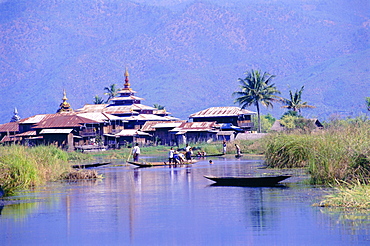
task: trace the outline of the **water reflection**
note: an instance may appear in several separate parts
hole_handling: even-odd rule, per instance
[[[283,245],[301,245],[301,241],[308,245],[315,245],[318,241],[322,245],[329,245],[333,242],[340,241],[349,244],[361,242],[367,239],[368,225],[364,223],[356,225],[359,229],[354,233],[343,233],[349,225],[343,225],[333,222],[330,215],[322,214],[321,209],[311,207],[317,195],[323,194],[320,190],[294,183],[287,183],[285,187],[233,187],[211,186],[211,182],[202,175],[260,175],[270,170],[258,169],[263,165],[260,160],[214,158],[214,164],[209,164],[208,160],[201,161],[194,165],[173,167],[136,168],[132,166],[112,166],[97,169],[106,177],[100,182],[55,183],[31,192],[21,194],[15,198],[32,201],[27,203],[7,205],[2,209],[0,219],[0,241],[6,244],[41,244],[57,242],[62,245],[71,244],[110,245],[264,245],[268,244]]]

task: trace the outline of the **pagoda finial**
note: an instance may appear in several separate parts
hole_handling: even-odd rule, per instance
[[[64,103],[67,99],[66,94],[66,93],[65,89],[63,89],[63,98],[62,99]]]
[[[60,108],[57,111],[57,113],[70,112],[74,111],[73,110],[70,105],[67,101],[66,92],[64,88],[63,91],[63,99],[62,97],[63,102],[60,104]]]
[[[14,109],[14,113],[13,117],[12,117],[10,122],[17,122],[21,119],[19,115],[18,116],[18,111],[16,107]]]
[[[129,76],[128,70],[126,66],[125,73],[125,81],[124,88],[126,89],[130,89]]]

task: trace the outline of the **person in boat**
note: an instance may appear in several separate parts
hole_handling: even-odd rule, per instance
[[[171,147],[168,153],[168,158],[169,164],[174,163],[175,164],[174,156],[174,152],[173,147]]]
[[[174,165],[175,164],[179,164],[180,162],[179,152],[178,151],[174,151],[173,158]]]
[[[184,154],[180,152],[179,151],[179,155],[178,153],[180,163],[182,163],[186,162],[187,159],[186,158]]]
[[[227,149],[226,141],[223,141],[223,153],[225,156]]]
[[[140,148],[138,143],[136,143],[135,146],[132,151],[133,155],[134,162],[138,162],[140,153]]]
[[[191,152],[192,148],[187,144],[186,145],[185,152],[186,150],[185,156],[186,160],[191,161]]]
[[[240,156],[241,154],[239,145],[235,144],[236,151],[236,155]]]
[[[206,156],[206,152],[204,151],[202,151],[201,156],[204,157]]]
[[[201,154],[198,150],[197,155],[197,157],[201,157]]]

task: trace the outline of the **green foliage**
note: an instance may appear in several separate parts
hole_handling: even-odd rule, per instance
[[[312,132],[316,127],[314,121],[310,119],[306,119],[299,115],[295,114],[297,112],[292,111],[288,111],[292,113],[286,114],[281,118],[280,123],[289,131],[296,130],[308,133]]]
[[[108,98],[106,102],[110,102],[108,101],[113,98],[117,95],[119,90],[120,90],[117,86],[117,84],[112,84],[108,87],[106,87],[103,89],[107,92],[103,93],[108,96]]]
[[[302,116],[296,111],[289,110],[283,114],[281,118],[281,119],[285,117],[286,116],[293,116],[298,118],[300,117],[304,117]]]
[[[241,108],[245,108],[252,105],[256,105],[258,116],[258,132],[261,132],[260,104],[267,107],[273,107],[272,102],[277,100],[279,97],[275,95],[281,93],[275,86],[275,84],[271,84],[271,80],[275,77],[275,75],[271,75],[265,72],[263,73],[257,70],[252,69],[250,72],[246,72],[246,77],[243,79],[239,78],[238,80],[240,83],[240,91],[233,92],[233,96],[237,96],[234,102],[240,104]]]
[[[336,187],[337,192],[327,195],[324,200],[320,202],[319,206],[330,207],[356,208],[357,209],[370,209],[370,185],[364,185],[359,182],[355,182],[351,184],[345,183],[340,183],[338,187]]]
[[[281,124],[288,129],[294,129],[296,127],[295,122],[296,119],[298,119],[298,117],[290,115],[285,115],[280,121]]]
[[[33,148],[29,148],[22,146],[15,145],[13,146],[0,147],[0,186],[5,190],[6,194],[13,194],[16,190],[29,188],[46,182],[58,179],[62,173],[67,171],[69,168],[67,161],[68,157],[67,153],[53,146],[41,146]]]
[[[164,110],[165,108],[165,106],[157,104],[155,104],[152,106],[158,110]]]
[[[93,103],[96,104],[103,104],[104,103],[104,99],[101,97],[97,95],[95,95]]]
[[[365,101],[366,99],[366,106],[368,111],[370,111],[370,97],[366,97]]]
[[[299,91],[297,89],[295,93],[292,93],[291,89],[289,92],[290,96],[290,98],[288,99],[284,99],[282,100],[283,104],[286,104],[281,108],[286,108],[293,111],[300,112],[301,112],[301,109],[306,108],[314,108],[314,106],[308,105],[307,102],[302,102],[302,93],[304,89],[304,87],[303,85]]]
[[[268,115],[261,115],[260,119],[261,121],[261,132],[263,133],[267,133],[270,129],[276,120],[271,114],[266,114]],[[254,118],[253,116],[252,121],[254,125],[254,126],[253,130],[257,130],[258,122],[258,120],[255,116]]]
[[[280,134],[272,135],[264,139],[266,152],[266,163],[271,167],[307,167],[311,175],[311,183],[315,184],[330,183],[332,184],[339,180],[347,182],[352,182],[359,180],[366,184],[370,182],[370,169],[369,165],[370,161],[370,121],[355,121],[357,122],[341,126],[330,127],[324,130],[310,134],[297,133],[291,134]]]

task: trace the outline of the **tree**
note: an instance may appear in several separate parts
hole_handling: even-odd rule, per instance
[[[241,91],[234,92],[232,96],[239,96],[235,99],[234,103],[238,103],[243,109],[251,105],[255,105],[257,109],[258,121],[258,132],[261,132],[260,103],[261,104],[266,107],[273,106],[272,102],[282,99],[275,95],[280,93],[275,86],[275,84],[271,84],[271,80],[275,77],[275,75],[271,75],[265,72],[262,74],[260,71],[252,69],[250,72],[246,72],[246,78],[244,79],[239,78],[240,86]]]
[[[104,99],[97,95],[95,95],[93,103],[96,104],[103,104],[104,103]]]
[[[271,114],[266,114],[268,115],[261,115],[260,120],[261,118],[261,132],[264,133],[268,132],[276,120]],[[253,118],[252,121],[254,124],[254,129],[252,130],[256,130],[257,126],[258,128],[258,123],[256,118]]]
[[[158,110],[164,110],[165,108],[166,107],[158,104],[155,104],[152,106]]]
[[[106,87],[103,89],[107,92],[104,93],[104,95],[108,95],[108,98],[106,102],[107,102],[111,99],[115,97],[118,93],[119,90],[121,90],[117,88],[117,84],[112,84],[108,87]]]
[[[367,110],[370,111],[370,97],[366,97],[366,100]]]
[[[284,99],[282,100],[283,104],[286,104],[281,108],[286,108],[295,112],[297,112],[301,113],[301,109],[304,108],[314,108],[316,107],[307,104],[307,102],[302,102],[302,98],[301,98],[303,90],[304,90],[304,86],[303,85],[299,91],[298,90],[293,94],[291,90],[289,91],[290,95],[290,99]]]

